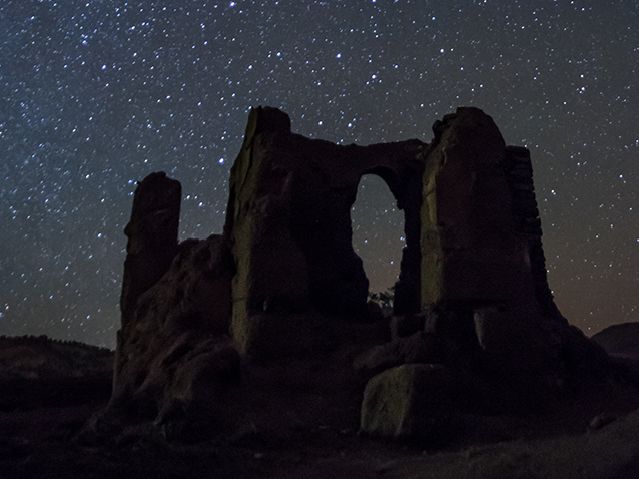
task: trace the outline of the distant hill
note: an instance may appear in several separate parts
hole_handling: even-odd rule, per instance
[[[618,355],[632,358],[639,359],[639,322],[630,322],[611,326],[596,334],[591,339],[602,347],[610,354]]]
[[[44,405],[75,405],[109,397],[113,366],[113,351],[76,342],[69,342],[53,340],[43,336],[6,337],[1,335],[0,343],[0,410],[27,409]]]

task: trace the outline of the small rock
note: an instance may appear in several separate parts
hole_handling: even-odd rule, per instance
[[[392,470],[392,469],[397,467],[397,461],[389,461],[382,464],[376,468],[376,471],[378,475],[382,475]]]
[[[592,431],[601,429],[616,420],[616,417],[609,414],[603,413],[594,417],[589,423],[588,429]]]

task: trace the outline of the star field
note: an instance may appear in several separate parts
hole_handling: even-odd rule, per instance
[[[590,334],[614,323],[639,319],[639,3],[634,0],[564,0],[336,1],[6,0],[0,3],[0,155],[0,334],[41,334],[113,347],[119,323],[118,301],[125,243],[122,231],[128,219],[135,182],[152,171],[164,170],[183,184],[181,238],[202,237],[222,230],[229,169],[240,146],[248,109],[259,104],[280,107],[290,115],[294,132],[344,143],[369,143],[414,138],[430,141],[432,122],[461,105],[479,106],[494,118],[507,142],[531,148],[550,281],[560,308],[572,323]],[[404,224],[383,181],[365,176],[353,213],[354,245],[364,259],[373,292],[386,289],[396,281]]]

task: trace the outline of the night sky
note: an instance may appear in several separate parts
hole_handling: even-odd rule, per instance
[[[240,146],[249,107],[259,105],[278,106],[290,114],[294,131],[310,137],[360,144],[415,138],[430,142],[432,122],[461,105],[479,106],[494,118],[507,142],[531,148],[550,279],[559,307],[572,323],[591,334],[613,323],[639,320],[639,4],[636,0],[494,0],[244,1],[2,0],[0,4],[0,281],[0,334],[41,334],[113,347],[119,320],[118,302],[125,243],[122,231],[129,215],[135,182],[154,170],[164,170],[183,183],[181,239],[222,231],[230,166]],[[396,280],[404,224],[383,181],[365,176],[353,214],[354,245],[364,258],[373,291],[385,290]]]

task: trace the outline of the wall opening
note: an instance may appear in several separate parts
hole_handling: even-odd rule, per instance
[[[351,210],[351,217],[353,232],[353,247],[358,256],[362,259],[365,272],[369,282],[369,294],[387,292],[393,288],[399,277],[402,254],[406,239],[405,235],[404,214],[397,206],[397,201],[384,179],[374,174],[367,174],[362,177],[358,186],[357,198]]]

